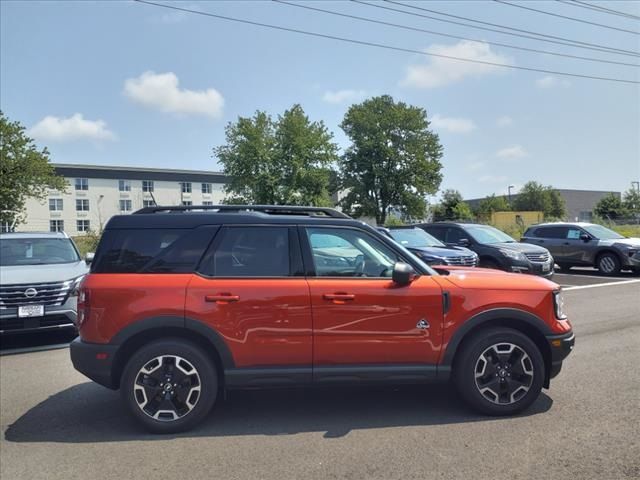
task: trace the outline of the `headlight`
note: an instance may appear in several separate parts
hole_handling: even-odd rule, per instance
[[[80,284],[86,275],[82,275],[77,277],[66,282],[65,281],[65,286],[68,284],[70,287],[70,295],[73,296],[77,296]]]
[[[553,292],[554,307],[556,316],[558,319],[563,320],[567,318],[565,311],[564,295],[563,295],[562,291],[558,290]]]
[[[526,260],[526,257],[521,252],[510,250],[504,249],[500,249],[500,252],[507,257],[508,257],[515,260]]]

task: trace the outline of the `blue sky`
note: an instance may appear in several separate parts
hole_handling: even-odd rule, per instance
[[[49,147],[54,162],[202,169],[218,169],[211,147],[224,143],[225,124],[260,109],[276,114],[299,102],[313,120],[323,120],[343,148],[348,143],[338,126],[349,104],[383,92],[426,109],[444,146],[442,188],[457,188],[468,198],[506,192],[508,186],[535,180],[561,188],[623,190],[640,178],[640,86],[583,79],[470,64],[307,37],[168,10],[132,2],[37,2],[1,1],[0,106],[9,118],[22,122],[39,144]],[[364,23],[267,1],[223,2],[184,1],[172,4],[198,10],[413,49],[520,66],[640,80],[639,68],[560,58]],[[640,36],[561,19],[489,1],[431,1],[413,5],[491,22],[622,49],[640,51]],[[604,53],[485,32],[388,11],[356,3],[327,1],[309,3],[316,7],[488,41],[640,64],[640,58]],[[560,3],[531,1],[526,6],[627,29],[640,30],[640,22]],[[608,2],[599,4],[640,16],[640,2]]]

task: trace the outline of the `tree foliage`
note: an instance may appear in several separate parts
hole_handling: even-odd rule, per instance
[[[478,216],[485,220],[491,217],[492,213],[502,211],[511,211],[511,206],[507,200],[504,196],[497,196],[493,194],[480,201],[476,212]]]
[[[26,200],[31,197],[42,200],[46,197],[49,189],[65,191],[67,185],[64,178],[56,175],[54,167],[50,164],[49,153],[47,149],[38,150],[32,139],[25,134],[25,128],[18,122],[11,122],[0,110],[0,222],[15,225],[24,221]]]
[[[337,161],[337,145],[332,142],[332,135],[322,122],[311,122],[300,105],[295,105],[274,120],[268,113],[259,111],[251,118],[241,117],[234,123],[229,123],[226,129],[226,145],[215,148],[214,152],[223,167],[224,173],[230,176],[230,182],[226,187],[229,203],[312,205],[326,206],[331,204],[329,192],[330,166]]]
[[[597,202],[594,208],[594,212],[598,217],[610,219],[615,219],[628,216],[628,212],[620,196],[613,193],[609,193]]]
[[[426,208],[426,195],[436,193],[442,179],[440,158],[443,150],[437,135],[430,131],[426,110],[395,101],[392,97],[385,95],[372,98],[351,106],[344,117],[341,127],[352,142],[342,157],[340,164],[340,188],[347,192],[341,203],[346,211],[356,216],[374,216],[378,224],[384,224],[390,208],[396,206],[405,216],[423,218]]]
[[[631,188],[625,192],[623,196],[623,205],[626,210],[628,215],[635,216],[640,216],[640,189]]]
[[[547,219],[562,219],[566,214],[566,207],[564,201],[558,192],[550,186],[546,186],[534,181],[530,181],[525,184],[512,203],[513,210],[518,211],[542,211]]]
[[[436,221],[453,220],[469,220],[473,218],[473,214],[468,204],[463,201],[463,197],[459,191],[452,189],[448,189],[443,192],[441,201],[434,211],[434,218]]]

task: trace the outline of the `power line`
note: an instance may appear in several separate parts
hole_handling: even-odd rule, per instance
[[[271,0],[277,3],[308,10],[320,12],[361,21],[383,25],[406,30],[436,35],[451,38],[481,43],[508,48],[550,55],[589,61],[635,67],[640,67],[640,64],[626,63],[590,57],[586,57],[549,51],[535,49],[507,44],[496,42],[454,35],[415,27],[383,21],[360,16],[343,13],[291,2],[284,0]]]
[[[530,7],[520,4],[516,4],[503,0],[493,0],[494,2],[514,7],[555,17],[600,27],[636,35],[640,35],[640,32],[619,28],[599,23],[576,18],[575,17],[567,16]]]
[[[245,24],[316,37],[340,41],[348,43],[379,48],[388,50],[397,51],[464,62],[488,65],[498,67],[557,75],[606,81],[621,83],[639,85],[640,81],[635,80],[596,76],[528,67],[464,58],[449,55],[439,54],[389,45],[342,37],[281,26],[221,15],[174,6],[173,5],[161,4],[146,0],[133,0],[136,2],[162,8],[185,12],[219,19],[233,22]]]
[[[574,40],[547,34],[540,33],[492,23],[437,11],[414,5],[390,0],[384,0],[385,2],[413,9],[434,13],[440,15],[464,20],[500,28],[537,36],[537,37],[525,37],[540,41],[544,41],[552,43],[558,43],[558,40],[570,43],[561,43],[561,44],[575,47],[586,48],[603,52],[634,56],[640,56],[640,52],[620,49],[612,47]],[[505,34],[519,36],[509,32],[464,24],[459,24],[470,27]],[[411,15],[423,16],[427,18],[444,21],[436,18],[396,9],[396,11]],[[358,0],[351,0],[355,2],[381,8],[390,8]],[[546,40],[548,39],[554,39],[556,41]],[[451,20],[447,23],[454,23]],[[538,37],[546,37],[547,39],[543,38]]]
[[[629,18],[631,19],[640,20],[640,16],[634,15],[629,13],[611,9],[596,5],[591,4],[587,2],[576,0],[557,0],[562,2],[573,6],[580,7],[596,11],[605,14],[609,14]]]

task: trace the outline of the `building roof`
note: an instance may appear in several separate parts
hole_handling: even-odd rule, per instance
[[[70,164],[53,163],[56,173],[65,177],[138,180],[148,180],[184,182],[205,182],[226,184],[229,180],[228,176],[221,172],[208,171],[202,170],[190,170],[142,167],[132,167],[104,165]]]

